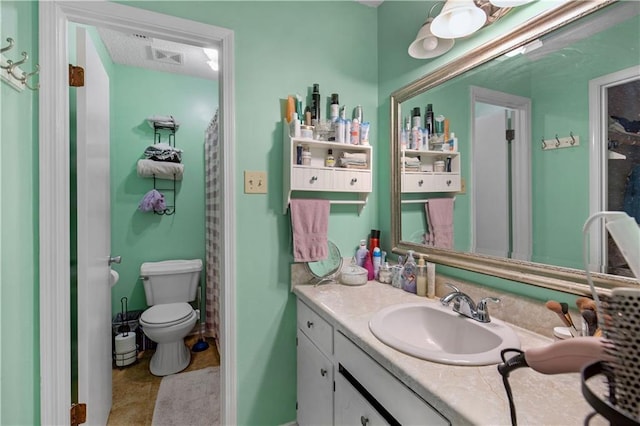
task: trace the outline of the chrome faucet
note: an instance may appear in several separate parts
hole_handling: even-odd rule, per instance
[[[500,299],[492,297],[486,297],[480,300],[476,306],[475,302],[466,294],[450,283],[445,284],[453,290],[453,291],[442,297],[440,300],[443,306],[447,306],[453,301],[453,311],[462,315],[480,322],[487,323],[491,321],[491,320],[487,306],[487,302],[490,301],[496,303],[500,302]]]

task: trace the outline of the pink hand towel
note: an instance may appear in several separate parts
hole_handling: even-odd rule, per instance
[[[290,207],[293,237],[293,253],[295,262],[308,262],[326,259],[328,255],[328,240],[327,236],[330,205],[329,200],[315,199],[291,199]]]
[[[431,241],[434,247],[451,249],[453,246],[453,216],[454,198],[431,198],[425,206],[426,213],[428,218],[429,232],[432,239]]]

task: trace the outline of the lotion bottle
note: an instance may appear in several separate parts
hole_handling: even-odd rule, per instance
[[[418,296],[427,297],[427,268],[425,264],[424,258],[420,255],[417,266],[416,281],[416,293]]]
[[[405,262],[402,268],[401,273],[401,277],[402,287],[405,291],[416,294],[416,265],[415,261],[413,257],[413,251],[409,251]]]
[[[356,261],[358,266],[364,267],[365,260],[368,256],[368,251],[366,245],[366,240],[362,239],[360,243],[359,247],[356,252]]]

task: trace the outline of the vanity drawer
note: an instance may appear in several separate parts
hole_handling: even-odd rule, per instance
[[[380,365],[341,333],[335,333],[335,361],[344,367],[353,378],[359,382],[400,424],[419,425],[450,425],[450,422],[437,411]]]
[[[297,326],[321,351],[330,356],[333,352],[333,329],[331,325],[306,305],[298,299],[297,304]]]

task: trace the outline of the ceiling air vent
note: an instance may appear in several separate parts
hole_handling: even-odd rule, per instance
[[[152,48],[153,59],[160,62],[173,64],[176,65],[183,65],[183,54],[176,52],[164,50],[160,49]]]

